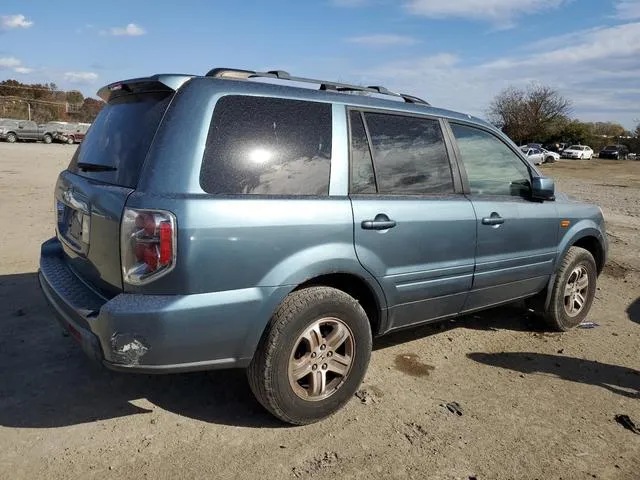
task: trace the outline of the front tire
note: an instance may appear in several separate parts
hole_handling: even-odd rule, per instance
[[[571,247],[560,264],[548,307],[544,313],[544,318],[552,329],[559,331],[567,331],[579,325],[587,316],[594,300],[596,288],[597,272],[595,260],[589,251],[579,247]]]
[[[310,287],[290,294],[276,311],[262,337],[247,371],[250,386],[257,400],[271,413],[282,421],[296,425],[310,424],[334,414],[350,400],[359,387],[368,366],[372,345],[371,329],[367,316],[360,304],[351,296],[337,289],[326,287]]]
[[[75,143],[75,139],[72,137],[68,137],[66,141],[67,144],[69,145],[73,145]]]
[[[50,144],[52,143],[52,139],[51,135],[46,134],[43,138],[43,142],[46,144]]]
[[[14,143],[17,141],[17,137],[15,133],[8,133],[6,137],[6,141],[9,143]]]

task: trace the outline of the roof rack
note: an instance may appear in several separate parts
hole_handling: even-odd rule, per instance
[[[287,81],[320,84],[320,90],[326,91],[349,92],[367,92],[376,94],[387,95],[402,98],[406,103],[419,104],[429,106],[431,105],[423,99],[411,95],[393,92],[382,86],[369,86],[365,87],[361,86],[329,81],[307,78],[291,76],[288,72],[281,70],[273,70],[265,72],[228,68],[213,68],[205,75],[209,77],[229,79],[244,80],[252,78],[270,78]]]

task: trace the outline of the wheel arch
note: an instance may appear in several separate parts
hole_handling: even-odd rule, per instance
[[[584,228],[565,238],[558,249],[558,254],[555,265],[559,265],[562,259],[571,247],[578,247],[583,248],[591,253],[596,263],[597,274],[600,275],[606,262],[606,248],[605,244],[606,240],[599,229],[595,227]],[[550,302],[553,289],[557,276],[555,271],[549,280],[544,297],[544,308],[546,309]]]
[[[266,299],[266,306],[260,317],[259,322],[247,332],[241,354],[243,358],[242,364],[248,364],[257,349],[260,340],[265,333],[272,320],[274,314],[287,296],[293,292],[312,286],[326,286],[338,289],[354,297],[362,306],[369,320],[373,337],[385,331],[388,320],[386,298],[382,288],[374,278],[351,268],[344,269],[312,269],[314,274],[308,274],[295,283],[291,283],[276,289],[270,298]]]
[[[372,283],[366,280],[362,277],[352,273],[328,273],[330,274],[319,275],[302,283],[291,291],[295,291],[314,286],[322,286],[331,287],[344,292],[348,294],[357,300],[363,308],[368,317],[373,337],[383,332],[384,325],[386,324],[386,306],[383,298],[381,298],[382,291],[377,292]]]

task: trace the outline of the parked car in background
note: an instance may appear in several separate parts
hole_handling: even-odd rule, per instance
[[[39,138],[38,126],[35,122],[26,120],[0,119],[0,140],[3,140],[12,143],[19,141],[37,141]]]
[[[562,151],[562,156],[567,158],[578,159],[592,159],[594,153],[592,149],[587,146],[578,145],[574,145]]]
[[[70,144],[81,143],[85,136],[90,125],[86,123],[70,123],[64,128],[57,131],[54,139],[59,142],[64,143]]]
[[[521,150],[528,159],[531,162],[535,165],[541,165],[544,161],[544,154],[540,148],[533,148],[526,146],[522,146],[524,147],[520,147]]]
[[[69,122],[57,121],[51,121],[44,124],[39,125],[39,140],[47,144],[52,143],[56,137],[57,132],[66,129],[70,124]]]
[[[604,158],[613,159],[620,160],[618,159],[627,160],[629,153],[629,149],[624,145],[611,145],[603,148],[599,153],[599,158]]]
[[[561,155],[555,152],[542,148],[542,152],[544,156],[544,163],[552,163],[559,160],[561,157]]]

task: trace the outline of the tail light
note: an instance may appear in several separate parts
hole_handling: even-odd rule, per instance
[[[175,267],[176,257],[176,223],[175,216],[168,211],[156,210],[141,210],[129,208],[125,208],[121,228],[121,257],[124,282],[134,285],[141,285],[152,281],[168,273]]]

